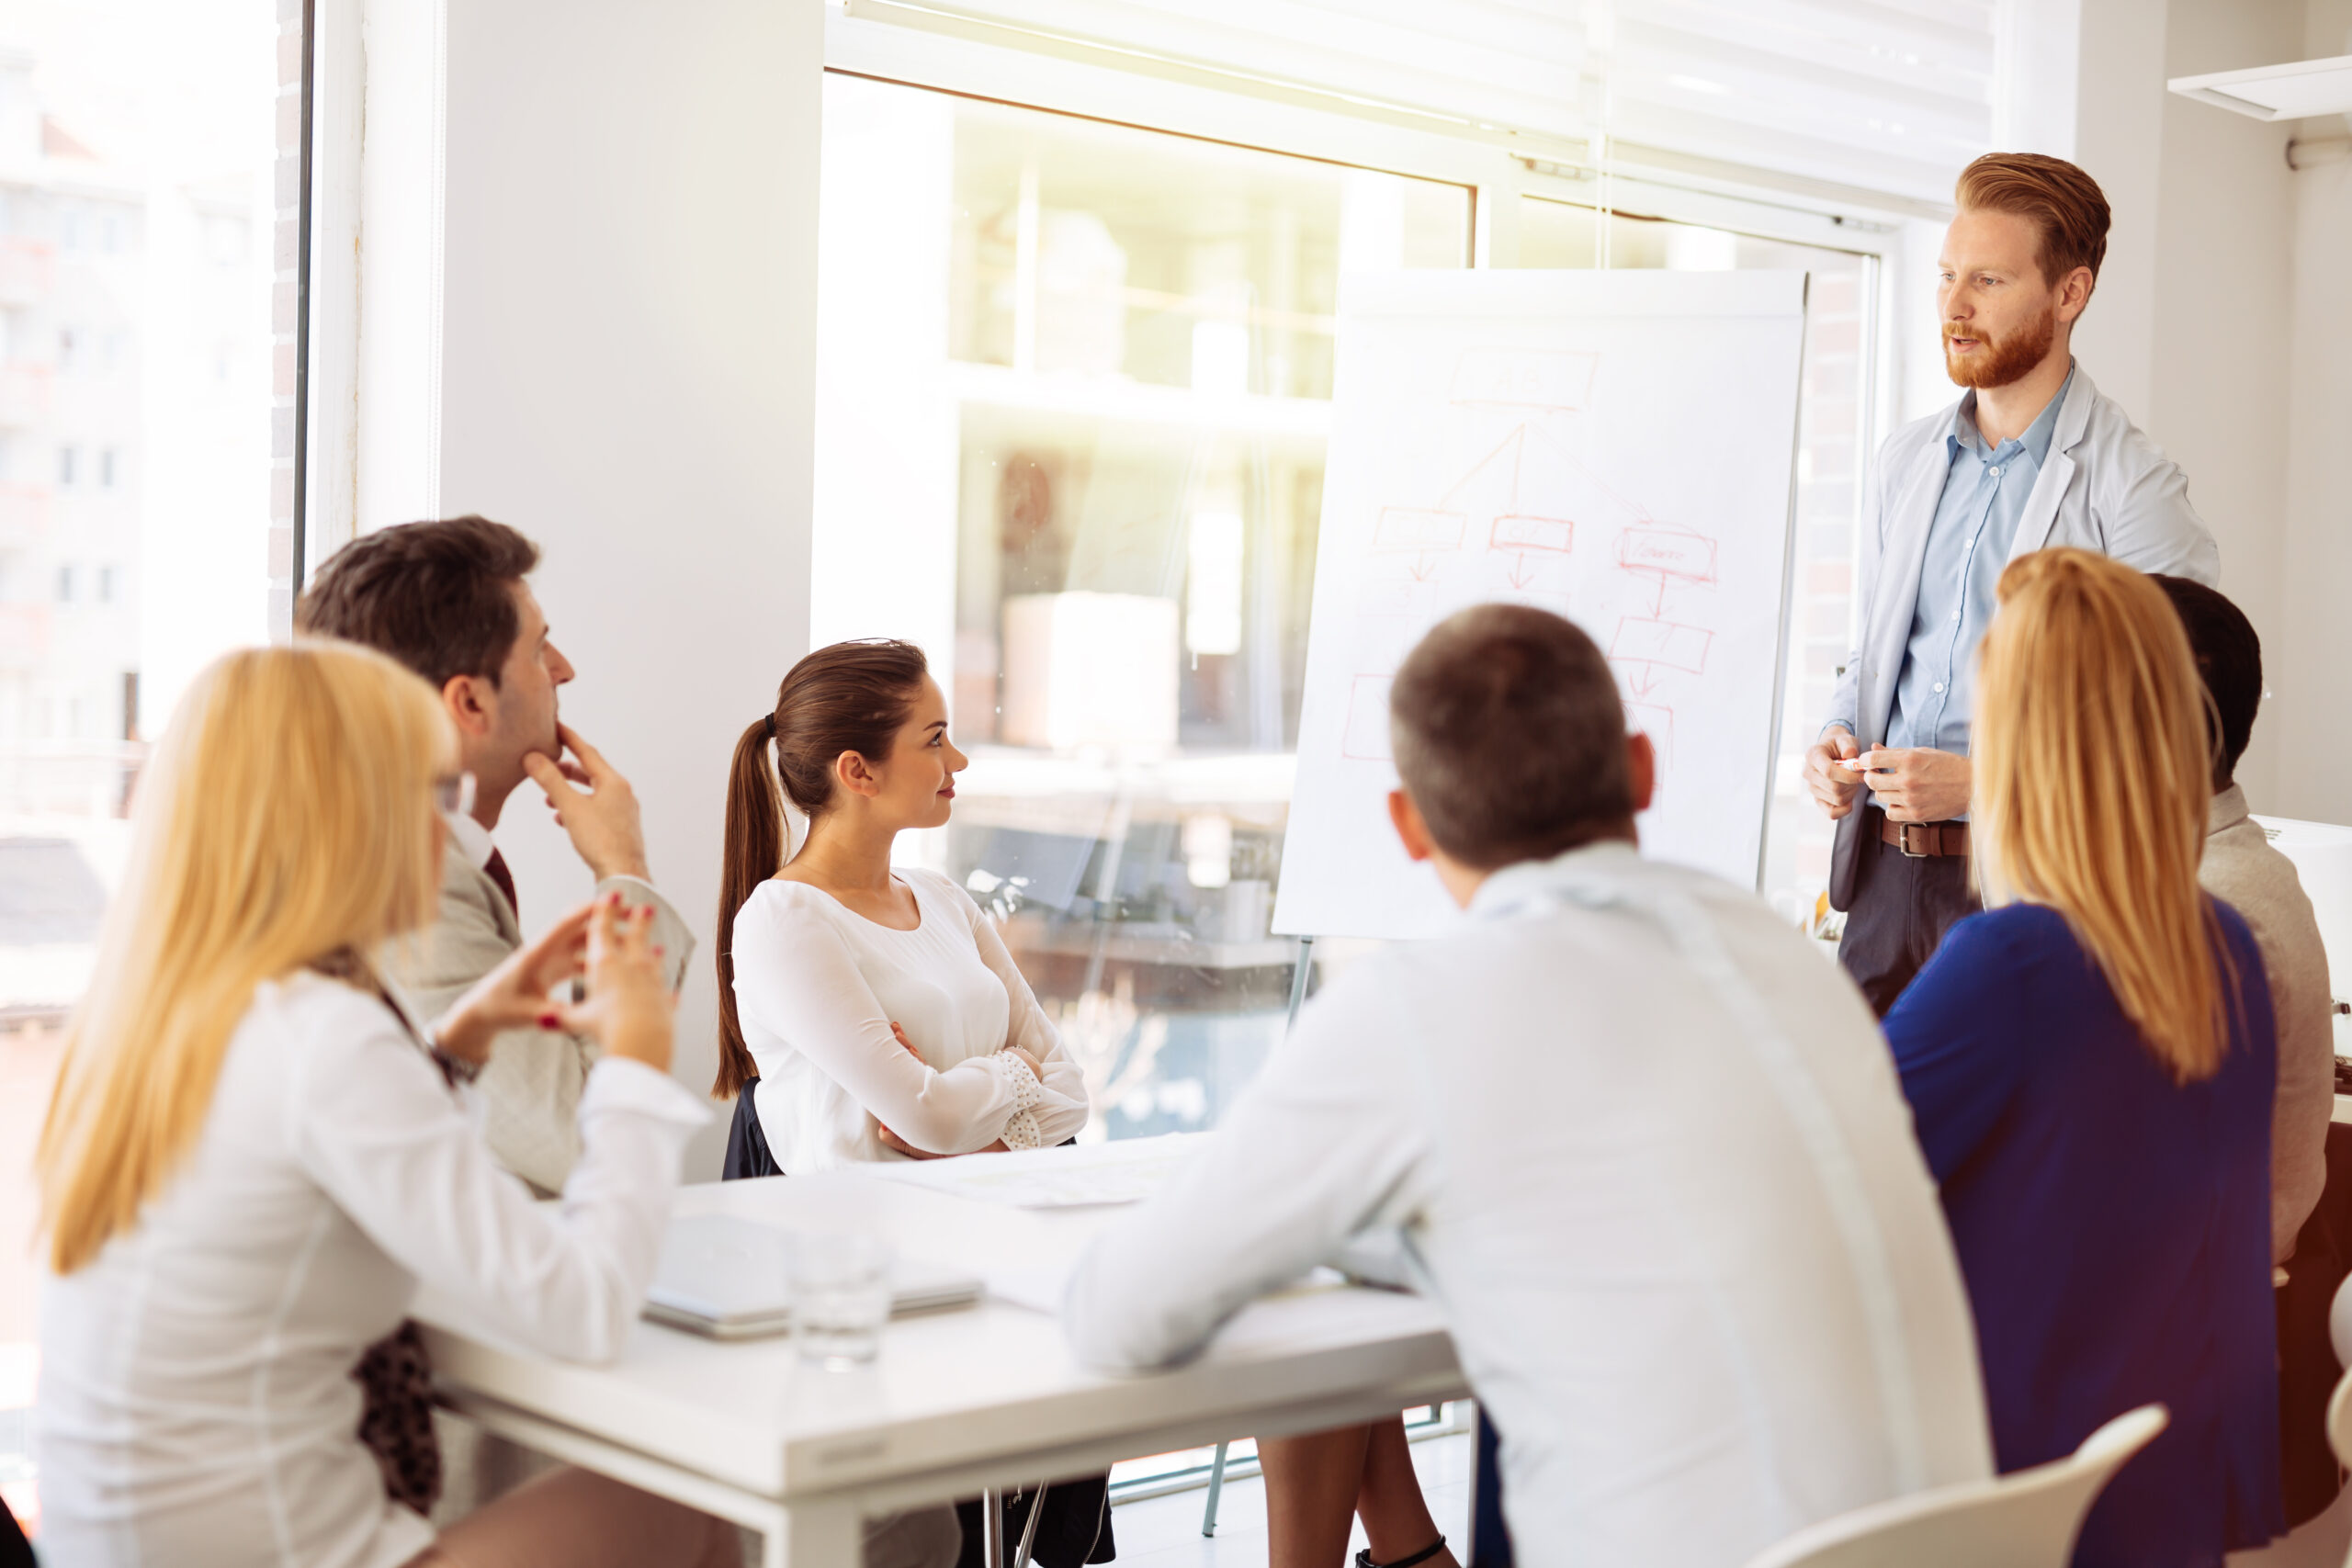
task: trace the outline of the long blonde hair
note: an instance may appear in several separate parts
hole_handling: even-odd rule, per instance
[[[439,879],[431,784],[455,762],[454,736],[431,688],[390,659],[353,645],[314,640],[296,647],[234,651],[211,664],[187,690],[139,786],[129,866],[102,928],[93,983],[67,1030],[63,1063],[36,1155],[52,1269],[65,1275],[90,1262],[108,1239],[130,1228],[196,1144],[232,1037],[261,984],[338,953],[365,954],[389,937],[426,924],[435,909]]]
[[[2060,911],[2097,964],[2152,1054],[2183,1084],[2212,1076],[2227,1049],[2234,975],[2219,955],[2219,922],[2198,881],[2212,772],[2203,688],[2177,615],[2154,581],[2103,556],[2060,547],[2025,555],[2007,567],[1997,585],[1999,611],[1983,645],[1973,739],[1977,864],[1987,903],[2033,900]]]

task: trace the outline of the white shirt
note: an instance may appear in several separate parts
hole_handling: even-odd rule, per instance
[[[382,1004],[344,985],[308,974],[262,987],[232,1040],[202,1131],[182,1171],[82,1270],[45,1280],[40,1307],[42,1371],[35,1433],[43,1505],[43,1556],[59,1564],[395,1568],[431,1544],[432,1528],[386,1496],[375,1460],[356,1438],[363,1395],[350,1375],[363,1351],[407,1316],[421,1280],[448,1294],[486,1327],[560,1358],[599,1361],[618,1353],[650,1281],[685,1143],[709,1114],[692,1094],[640,1064],[607,1057],[592,1071],[579,1111],[585,1150],[558,1205],[540,1206],[496,1164],[437,1068]]]
[[[1522,1563],[1724,1568],[1810,1522],[1886,1497],[1991,1473],[1990,1444],[1968,1298],[1883,1040],[1853,987],[1752,897],[1694,872],[1647,863],[1611,843],[1497,872],[1448,935],[1387,949],[1351,969],[1307,1010],[1202,1156],[1083,1257],[1066,1300],[1067,1332],[1082,1360],[1115,1370],[1158,1367],[1194,1352],[1242,1303],[1296,1276],[1372,1226],[1401,1226],[1408,1273],[1444,1311],[1466,1375],[1503,1436],[1504,1506]]]
[[[452,840],[469,863],[478,869],[485,869],[497,849],[492,831],[469,815],[462,812],[444,812],[443,817]]]
[[[934,872],[906,868],[896,873],[915,897],[921,922],[913,931],[894,931],[851,911],[830,895],[801,883],[772,879],[757,887],[736,917],[732,941],[738,1019],[762,1078],[755,1096],[762,1130],[780,1168],[797,1175],[855,1161],[904,1157],[879,1142],[877,1123],[919,1148],[944,1155],[975,1151],[1001,1139],[1013,1148],[1054,1145],[1075,1134],[1086,1121],[1088,1100],[1081,1071],[1067,1053],[993,926],[962,889]],[[1042,1085],[1015,1058],[999,1054],[1009,1043],[1029,1052],[1045,1068]],[[922,1055],[918,1061],[891,1034],[894,1021]]]
[[[2291,861],[2270,843],[2261,826],[2251,819],[2244,790],[2233,783],[2212,797],[2199,872],[2200,886],[2243,916],[2257,942],[2272,998],[2277,1040],[2277,1081],[2273,1128],[2272,1254],[2275,1264],[2291,1258],[2299,1231],[2318,1203],[2326,1179],[2325,1144],[2335,1102],[2333,995],[2326,955],[2313,910]]]

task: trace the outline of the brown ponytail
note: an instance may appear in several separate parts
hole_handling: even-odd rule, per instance
[[[781,682],[775,711],[747,728],[734,748],[728,784],[716,957],[719,1011],[719,1062],[713,1097],[733,1099],[758,1072],[740,1026],[735,995],[732,937],[736,915],[761,883],[773,877],[788,858],[783,797],[787,796],[813,822],[831,806],[834,765],[844,752],[855,752],[876,763],[888,759],[898,731],[907,720],[927,674],[925,657],[916,645],[887,638],[832,644],[800,660]],[[772,739],[777,754],[772,770],[764,753]]]

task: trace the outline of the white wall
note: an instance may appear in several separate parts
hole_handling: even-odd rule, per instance
[[[2222,558],[2222,589],[2247,615],[2271,651],[2269,682],[2275,691],[2301,674],[2283,658],[2282,570],[2289,531],[2286,512],[2294,186],[2283,152],[2292,127],[2261,122],[2165,94],[2154,243],[2159,262],[2146,333],[2152,378],[2148,401],[2133,409],[2144,427],[2190,475],[2190,497],[2214,532]],[[2277,62],[2301,57],[2303,33],[2303,0],[2173,0],[2162,74],[2175,76]],[[2275,710],[2259,721],[2239,776],[2257,809],[2277,810],[2282,770],[2300,747]]]
[[[771,705],[776,679],[807,648],[813,381],[821,7],[813,0],[714,0],[662,7],[622,0],[447,0],[437,513],[479,512],[518,526],[544,547],[537,590],[580,677],[564,694],[564,714],[630,776],[643,803],[654,875],[701,939],[682,1007],[677,1077],[707,1091],[716,1061],[711,938],[728,761],[736,735]],[[532,927],[587,893],[589,880],[528,785],[510,802],[499,832]],[[689,1175],[714,1176],[723,1124],[701,1145]]]
[[[2016,62],[2005,121],[2021,146],[2075,159],[2100,181],[2115,212],[2107,263],[2075,344],[2080,363],[2188,472],[2191,497],[2220,543],[2223,589],[2247,614],[2264,640],[2271,700],[2239,773],[2257,810],[2352,821],[2352,772],[2334,764],[2352,756],[2332,735],[2326,671],[2346,667],[2326,589],[2347,581],[2335,554],[2346,521],[2340,499],[2333,513],[2322,451],[2352,436],[2340,397],[2329,425],[2325,393],[2352,339],[2340,293],[2347,235],[2341,197],[2329,209],[2324,172],[2290,173],[2283,156],[2289,137],[2314,128],[2264,124],[2167,94],[2165,78],[2344,51],[2343,28],[2329,30],[2324,13],[2352,8],[2352,0],[2064,0],[2025,11],[2016,47],[2037,52]]]
[[[2273,694],[2263,723],[2283,739],[2286,758],[2276,781],[2274,809],[2282,815],[2352,823],[2352,697],[2345,675],[2352,670],[2352,484],[2345,466],[2352,446],[2352,297],[2344,285],[2352,273],[2352,160],[2314,164],[2293,175],[2291,332],[2288,360],[2288,451],[2280,626],[2265,630],[2267,675]],[[2352,52],[2352,0],[2312,0],[2301,51],[2307,58]],[[2304,135],[2342,136],[2348,126],[2340,120],[2303,122]]]

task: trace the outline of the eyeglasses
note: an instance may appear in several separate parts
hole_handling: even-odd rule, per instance
[[[434,785],[434,797],[436,807],[444,815],[470,815],[476,803],[477,788],[475,776],[469,772],[461,773],[436,780]]]

